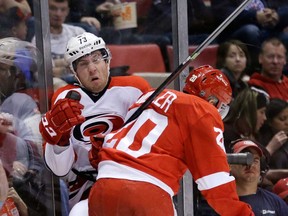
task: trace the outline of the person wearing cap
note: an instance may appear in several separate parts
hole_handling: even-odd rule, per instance
[[[88,152],[91,147],[90,136],[98,134],[103,135],[117,129],[123,125],[129,107],[145,92],[150,88],[149,83],[143,78],[139,76],[121,76],[115,77],[110,76],[110,61],[112,56],[103,39],[91,33],[85,32],[74,37],[71,37],[67,44],[65,55],[65,59],[69,67],[77,82],[60,88],[54,93],[51,103],[51,109],[43,115],[42,119],[39,125],[40,131],[45,141],[44,150],[44,158],[47,166],[54,174],[63,178],[69,187],[69,205],[71,210],[78,202],[87,198],[91,187],[95,180],[97,173],[88,160]],[[73,215],[84,215],[89,213],[87,212],[76,213]]]
[[[253,140],[257,140],[258,131],[262,126],[266,120],[266,116],[265,114],[267,105],[269,104],[269,100],[268,95],[264,90],[252,87],[251,88],[247,88],[241,91],[232,102],[230,110],[228,114],[224,120],[224,141],[225,147],[227,152],[230,153],[231,151],[230,145],[232,141],[242,138],[248,138]]]
[[[261,181],[263,176],[262,177],[261,171],[263,174],[267,171],[264,165],[262,160],[266,160],[261,146],[252,141],[248,139],[241,139],[233,142],[233,148],[232,146],[233,153],[242,153],[249,152],[253,154],[254,159],[252,164],[248,165],[230,164],[231,174],[235,177],[236,183],[237,193],[240,200],[247,203],[251,205],[255,216],[266,215],[288,215],[288,207],[284,201],[280,197],[273,193],[265,189],[258,186]]]
[[[288,204],[288,178],[283,178],[279,180],[277,180],[279,181],[275,184],[273,188],[273,192],[279,196],[281,198]]]

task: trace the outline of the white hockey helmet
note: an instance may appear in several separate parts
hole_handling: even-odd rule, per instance
[[[29,66],[29,68],[32,72],[36,72],[37,70],[37,64],[40,64],[42,61],[42,56],[40,52],[35,45],[29,42],[21,40],[17,38],[12,37],[8,37],[6,38],[0,39],[0,63],[6,64],[7,65],[14,66],[20,70],[22,71],[24,66]]]
[[[41,64],[42,60],[42,55],[35,45],[29,42],[21,40],[17,38],[11,37],[0,39],[0,67],[1,73],[0,98],[0,102],[7,97],[17,90],[29,87],[32,85],[34,85],[37,80],[38,64]]]
[[[102,57],[106,60],[110,60],[111,56],[110,52],[106,47],[106,45],[104,41],[101,37],[98,37],[93,34],[88,32],[85,32],[77,36],[73,37],[68,41],[66,51],[64,55],[64,57],[68,64],[71,70],[75,73],[74,66],[73,68],[73,63],[78,59],[97,50],[101,51]]]

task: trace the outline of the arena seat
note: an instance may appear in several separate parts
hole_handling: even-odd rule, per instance
[[[160,49],[157,44],[136,44],[134,45],[107,45],[107,46],[111,52],[112,56],[110,66],[111,68],[125,66],[129,66],[128,72],[129,74],[137,72],[165,72],[166,70],[163,57]]]
[[[219,45],[217,44],[213,44],[208,46],[196,57],[196,58],[189,63],[189,67],[192,68],[196,68],[202,65],[208,64],[214,67],[216,66],[216,62],[217,50]],[[170,44],[168,47],[167,45],[167,52],[169,60],[170,67],[173,71],[174,67],[173,58],[173,48]],[[189,46],[189,55],[190,55],[196,50],[198,46],[196,46],[192,45],[194,46]],[[185,60],[184,58],[183,62]]]

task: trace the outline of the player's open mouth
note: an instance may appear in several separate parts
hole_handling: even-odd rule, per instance
[[[96,81],[100,78],[96,77],[91,79],[93,80],[91,81],[95,81],[96,79]]]

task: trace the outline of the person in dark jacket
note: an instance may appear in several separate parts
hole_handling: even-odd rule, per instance
[[[257,60],[257,56],[262,42],[269,37],[280,37],[286,45],[288,42],[288,33],[284,30],[288,25],[288,21],[286,17],[288,16],[288,3],[284,4],[276,3],[272,1],[258,0],[253,0],[229,25],[218,37],[218,41],[222,42],[228,39],[237,39],[247,44],[251,57],[252,61],[251,70],[259,67]],[[215,20],[218,25],[226,19],[243,1],[241,0],[211,0],[211,5]]]

